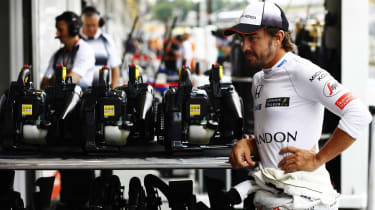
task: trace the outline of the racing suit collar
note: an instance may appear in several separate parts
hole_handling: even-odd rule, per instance
[[[283,57],[273,66],[270,68],[262,69],[262,71],[263,71],[265,75],[269,75],[270,74],[277,69],[281,68],[287,61],[288,57],[291,53],[292,52],[288,52],[286,53],[285,53]]]

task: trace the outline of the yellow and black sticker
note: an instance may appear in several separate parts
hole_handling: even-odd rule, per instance
[[[139,76],[139,68],[137,65],[135,68],[135,80],[138,80]]]
[[[200,104],[190,104],[190,116],[193,116],[200,115]]]
[[[104,117],[116,116],[115,115],[115,109],[114,105],[104,105]]]
[[[222,79],[223,75],[223,67],[221,64],[219,67],[219,73],[220,81]]]
[[[63,65],[62,72],[62,80],[65,81],[66,77],[67,70],[65,65],[64,67]]]
[[[22,114],[23,116],[28,115],[32,115],[32,104],[22,104]]]

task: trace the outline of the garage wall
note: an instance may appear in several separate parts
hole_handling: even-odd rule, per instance
[[[368,1],[342,1],[342,19],[341,23],[342,27],[341,39],[342,53],[342,82],[348,89],[352,90],[353,95],[367,103],[366,94],[366,89],[368,81],[369,61],[368,39],[369,35],[368,30],[368,13],[369,5]],[[341,191],[344,196],[348,195],[352,195],[353,200],[348,199],[346,207],[349,208],[354,204],[353,208],[363,208],[367,207],[368,174],[368,152],[369,150],[368,131],[365,131],[360,138],[357,139],[350,148],[343,153],[341,157],[342,164],[341,171]]]

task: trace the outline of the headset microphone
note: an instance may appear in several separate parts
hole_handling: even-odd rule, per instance
[[[55,36],[55,39],[60,39],[62,37],[60,36]]]

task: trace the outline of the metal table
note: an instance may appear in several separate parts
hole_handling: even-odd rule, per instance
[[[0,151],[0,169],[6,169],[25,170],[30,169],[34,170],[63,169],[167,169],[197,169],[218,168],[227,169],[231,168],[229,161],[230,147],[219,147],[207,149],[197,152],[188,151],[173,155],[167,154],[162,146],[158,145],[148,145],[147,147],[137,146],[131,146],[127,147],[118,154],[104,154],[84,155],[81,153],[69,153],[61,151],[70,151],[65,149],[58,151],[49,151],[49,153],[21,154],[14,153],[10,154],[6,153]]]
[[[95,158],[89,159],[71,158],[67,159],[55,158],[34,158],[16,159],[0,158],[0,169],[13,169],[17,170],[32,169],[44,170],[51,169],[163,169],[167,168],[180,169],[220,168],[232,168],[228,162],[228,157],[218,157],[182,158],[166,158],[150,157],[148,158]]]

